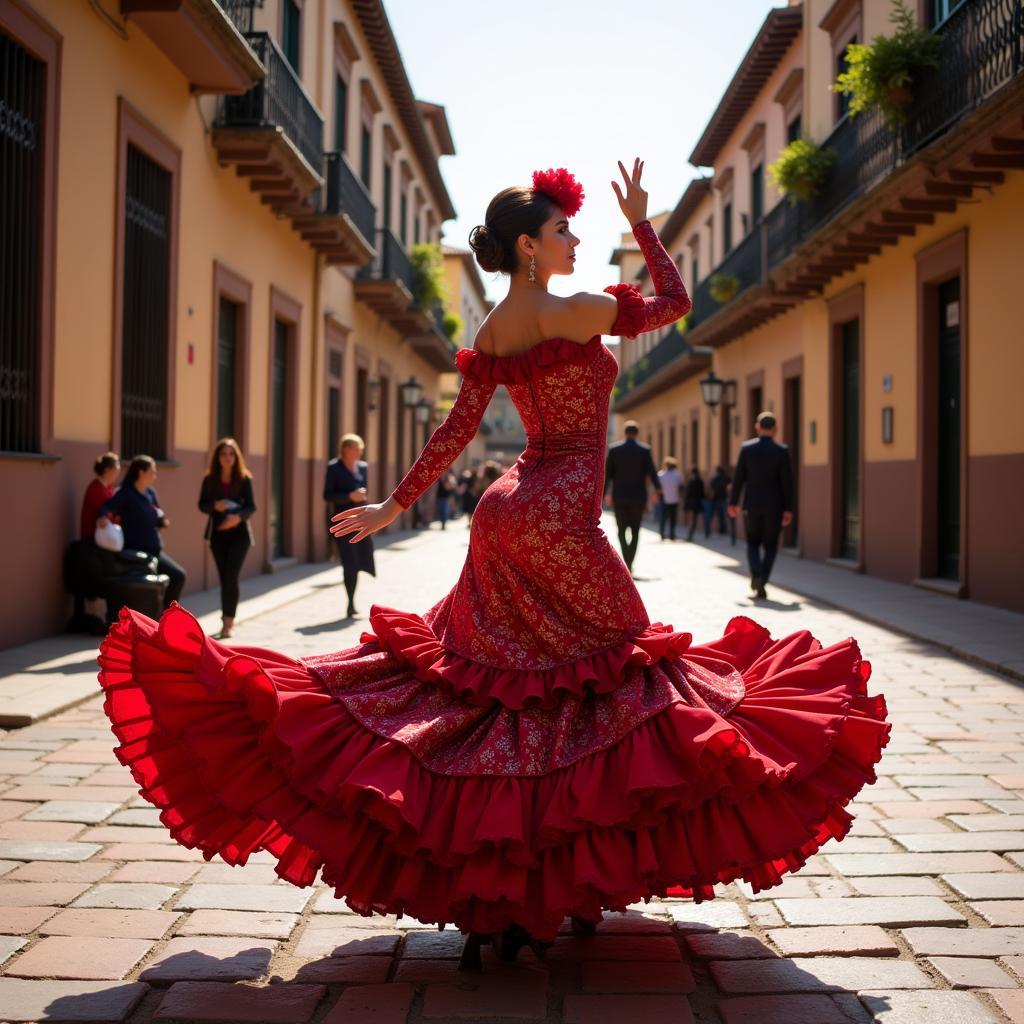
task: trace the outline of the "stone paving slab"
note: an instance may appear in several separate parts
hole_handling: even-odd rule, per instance
[[[83,942],[81,938],[60,935],[42,938],[3,969],[11,977],[80,980],[123,979],[153,948],[153,942],[143,939],[105,937],[103,943]]]
[[[253,1022],[257,1024],[303,1024],[310,1019],[326,992],[326,987],[322,985],[298,984],[261,987],[214,982],[186,982],[174,983],[163,998],[155,1015],[156,1019],[176,1019],[194,1021]]]
[[[5,1022],[29,1022],[47,1020],[94,1022],[98,1024],[124,1021],[148,991],[148,986],[137,982],[112,984],[107,982],[65,981],[31,981],[0,977],[0,1004]]]
[[[964,992],[862,992],[861,999],[878,1024],[919,1024],[923,1020],[939,1021],[943,1024],[1000,1024],[1000,1018],[980,1002],[974,995]]]

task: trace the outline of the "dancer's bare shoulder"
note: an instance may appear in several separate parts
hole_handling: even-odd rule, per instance
[[[618,306],[616,299],[608,293],[597,293],[579,292],[567,297],[552,296],[544,311],[544,327],[551,335],[585,343],[598,334],[607,335],[617,316]]]

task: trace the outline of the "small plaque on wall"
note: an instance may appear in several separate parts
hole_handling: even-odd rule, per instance
[[[891,406],[886,406],[882,408],[882,443],[889,444],[893,443],[894,413],[894,408]]]
[[[816,444],[817,438],[817,425],[816,420],[811,420],[808,427],[809,437],[809,444]]]

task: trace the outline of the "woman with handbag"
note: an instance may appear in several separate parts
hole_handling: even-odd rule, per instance
[[[115,493],[115,482],[120,472],[121,464],[118,454],[110,451],[97,458],[93,466],[94,476],[84,493],[80,516],[81,540],[94,540],[100,509]]]
[[[157,477],[157,464],[149,455],[138,455],[133,458],[119,490],[100,507],[97,526],[104,526],[114,514],[119,516],[124,536],[124,549],[143,551],[157,558],[158,573],[167,575],[170,581],[164,595],[163,608],[167,608],[181,596],[186,580],[186,571],[164,551],[160,531],[171,524],[159,504],[159,500],[153,486]]]
[[[199,509],[209,516],[204,537],[209,543],[218,572],[221,590],[222,627],[216,638],[223,639],[231,637],[240,594],[239,579],[243,563],[254,542],[250,519],[256,510],[251,475],[239,446],[233,438],[227,437],[217,441],[211,454],[208,471],[202,482],[199,498]]]

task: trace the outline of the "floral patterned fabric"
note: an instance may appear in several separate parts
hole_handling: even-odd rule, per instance
[[[776,884],[830,838],[844,836],[853,820],[843,807],[868,782],[888,736],[884,701],[866,692],[870,669],[851,638],[825,648],[803,629],[777,641],[751,619],[735,618],[716,641],[695,645],[690,634],[650,620],[632,578],[600,527],[607,406],[618,366],[598,336],[583,344],[555,337],[509,358],[466,349],[457,358],[463,381],[456,405],[395,492],[396,501],[407,506],[449,465],[475,432],[495,387],[505,385],[523,420],[529,442],[513,467],[486,490],[474,513],[467,557],[454,588],[424,614],[375,606],[359,645],[298,661],[261,648],[227,648],[204,636],[194,618],[175,604],[158,623],[126,609],[102,645],[100,677],[122,760],[177,841],[237,864],[259,849],[273,853],[280,877],[302,886],[322,877],[357,913],[397,913],[483,932],[520,922],[539,937],[552,937],[567,914],[590,918],[658,893],[712,899],[714,884],[744,877],[756,890]],[[678,274],[648,222],[635,230],[659,294],[646,299],[630,286],[612,286],[620,310],[612,330],[628,337],[683,316],[690,303]]]

